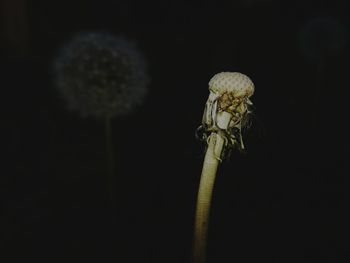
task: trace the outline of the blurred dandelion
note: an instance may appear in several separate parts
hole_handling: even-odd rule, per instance
[[[311,167],[311,174],[316,175],[320,173],[320,168],[319,161],[323,152],[323,145],[319,143],[325,136],[329,136],[324,130],[324,126],[327,119],[327,113],[331,107],[329,102],[332,100],[330,91],[337,87],[326,87],[329,80],[329,67],[333,67],[334,63],[339,64],[340,56],[345,49],[348,43],[348,31],[347,27],[334,17],[319,17],[308,20],[300,30],[298,36],[298,42],[300,50],[304,57],[310,62],[313,67],[314,75],[314,83],[310,103],[312,107],[310,111],[310,119],[311,133],[309,139],[309,146],[313,151],[312,155],[314,156]]]
[[[313,93],[313,114],[312,119],[313,125],[316,129],[317,124],[319,121],[319,111],[321,107],[321,98],[322,92],[325,92],[325,85],[327,65],[330,61],[339,58],[339,56],[346,47],[348,43],[348,30],[344,24],[332,17],[317,17],[307,21],[299,31],[297,37],[299,48],[304,57],[314,66],[315,74],[315,83]]]
[[[138,105],[141,104],[147,92],[147,86],[149,78],[146,72],[146,66],[145,61],[141,54],[132,43],[123,38],[114,36],[107,33],[84,33],[76,36],[65,46],[61,49],[54,63],[54,69],[55,83],[58,90],[67,103],[67,107],[71,110],[78,111],[80,115],[84,117],[91,116],[98,118],[112,117],[129,113]]]
[[[111,199],[112,201],[112,189],[114,172],[111,123],[113,117],[125,115],[133,111],[136,107],[142,103],[147,92],[147,86],[150,79],[148,75],[145,60],[134,44],[123,38],[114,36],[108,33],[93,33],[81,33],[72,38],[67,44],[60,49],[54,61],[53,69],[54,83],[61,96],[65,101],[68,109],[77,112],[83,117],[93,117],[98,120],[103,120],[105,124],[106,138],[106,147],[108,162],[108,172],[110,180],[109,184]]]
[[[326,59],[327,57],[336,55],[342,51],[345,47],[347,43],[348,39],[348,33],[346,27],[342,23],[335,19],[330,17],[319,17],[310,20],[306,22],[304,26],[300,29],[298,38],[299,44],[300,49],[304,56],[313,62],[319,63],[322,60]]]

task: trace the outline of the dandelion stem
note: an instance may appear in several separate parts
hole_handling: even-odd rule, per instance
[[[220,134],[216,133],[212,133],[210,136],[208,146],[205,157],[203,165],[198,194],[197,199],[197,204],[195,217],[194,236],[194,252],[193,250],[194,263],[204,263],[206,260],[206,254],[207,238],[209,219],[210,210],[213,188],[222,150],[224,146],[224,139]]]

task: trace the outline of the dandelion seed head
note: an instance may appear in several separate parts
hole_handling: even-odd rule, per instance
[[[220,93],[218,94],[223,94],[227,92],[231,94],[235,97],[249,97],[253,95],[254,91],[254,85],[248,76],[238,72],[222,72],[213,76],[209,82],[209,89],[212,91]]]

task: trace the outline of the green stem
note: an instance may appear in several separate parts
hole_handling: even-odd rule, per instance
[[[216,133],[212,133],[209,138],[209,142],[204,161],[202,171],[197,199],[197,203],[195,219],[194,234],[194,244],[193,253],[194,263],[202,263],[206,262],[206,255],[207,237],[209,218],[210,210],[213,188],[222,150],[224,146],[224,141],[223,137]]]

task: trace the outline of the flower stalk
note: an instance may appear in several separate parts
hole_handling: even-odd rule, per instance
[[[205,262],[207,233],[208,231],[209,218],[212,195],[215,179],[219,163],[221,162],[220,158],[224,145],[224,138],[217,133],[212,133],[209,138],[208,146],[204,160],[197,199],[197,204],[195,217],[194,238],[194,263],[200,263]]]

